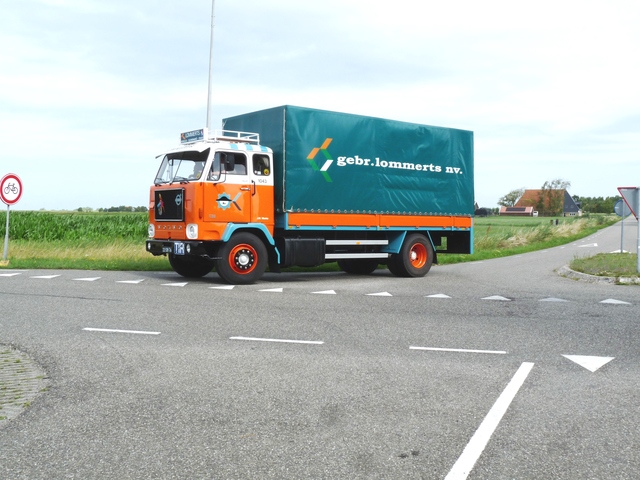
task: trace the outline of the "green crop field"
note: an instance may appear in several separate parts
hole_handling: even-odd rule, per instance
[[[10,239],[7,264],[2,268],[61,268],[107,270],[170,270],[166,257],[154,257],[145,251],[145,241],[147,237],[148,213],[98,213],[27,211],[15,211],[10,213]],[[593,215],[573,218],[525,217],[480,217],[475,219],[474,240],[475,253],[471,255],[439,255],[438,260],[442,264],[491,258],[530,251],[568,243],[616,222],[619,218],[614,215]],[[0,217],[0,230],[3,240],[5,234],[6,212],[1,212]],[[334,263],[320,268],[337,269]]]

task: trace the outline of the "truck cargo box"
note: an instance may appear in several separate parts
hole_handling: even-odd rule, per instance
[[[277,212],[398,214],[405,215],[474,215],[473,132],[342,113],[291,106],[287,105],[223,119],[223,129],[259,133],[261,144],[270,147],[274,153],[275,197]]]

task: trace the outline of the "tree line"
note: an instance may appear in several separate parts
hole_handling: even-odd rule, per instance
[[[144,206],[133,207],[131,206],[119,206],[117,207],[113,206],[108,208],[98,208],[97,210],[91,207],[80,207],[75,211],[82,212],[96,212],[94,211],[107,213],[120,212],[147,212],[148,208]]]

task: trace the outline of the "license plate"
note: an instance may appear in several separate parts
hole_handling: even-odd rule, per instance
[[[174,245],[174,254],[177,255],[185,255],[185,244],[181,242],[175,242]]]
[[[172,248],[170,247],[162,247],[162,252],[165,253],[172,253]]]

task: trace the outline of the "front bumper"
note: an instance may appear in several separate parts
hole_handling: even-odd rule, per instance
[[[156,240],[150,239],[146,241],[146,250],[155,256],[169,254],[185,256],[206,256],[211,257],[211,247],[200,241],[166,240]]]

